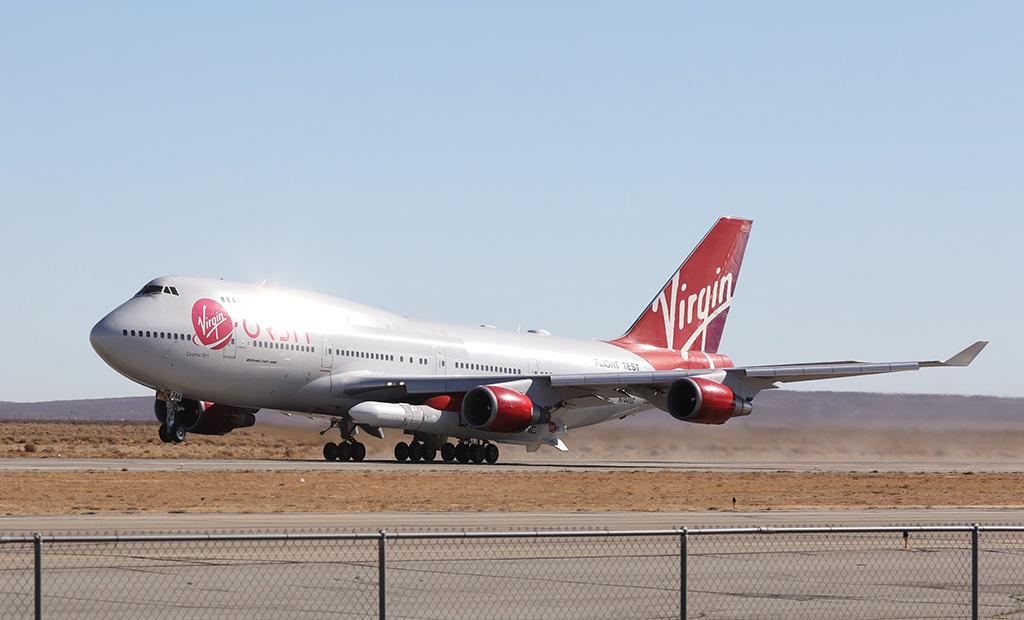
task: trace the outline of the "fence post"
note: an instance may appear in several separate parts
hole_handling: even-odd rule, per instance
[[[34,548],[34,616],[35,620],[41,620],[42,614],[42,569],[41,565],[42,555],[41,534],[37,532],[34,536],[33,544]]]
[[[972,549],[971,564],[971,616],[972,620],[978,620],[979,616],[979,526],[976,522],[972,527],[971,536],[971,545]]]
[[[687,600],[688,584],[687,580],[688,548],[688,536],[687,529],[684,527],[680,536],[680,616],[681,620],[686,620],[687,616]]]
[[[385,620],[387,616],[386,575],[386,541],[387,535],[385,530],[380,530],[378,541],[378,587],[379,609],[379,620]]]

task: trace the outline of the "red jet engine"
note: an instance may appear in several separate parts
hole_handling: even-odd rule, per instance
[[[728,386],[699,377],[679,379],[671,385],[667,395],[667,411],[676,419],[687,422],[705,424],[722,424],[732,417],[748,415],[753,411],[749,401],[738,398]]]
[[[462,401],[462,415],[467,424],[474,428],[496,432],[516,433],[524,430],[534,424],[546,422],[546,417],[540,409],[535,407],[528,396],[514,390],[498,386],[479,386],[466,393]]]

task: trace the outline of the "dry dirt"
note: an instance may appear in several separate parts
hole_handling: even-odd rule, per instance
[[[948,460],[1019,459],[1024,441],[1024,429],[988,430],[952,429],[931,430],[909,429],[864,429],[822,426],[792,429],[749,427],[738,421],[714,427],[681,423],[648,426],[616,422],[572,431],[565,440],[572,451],[563,454],[544,447],[539,457],[545,460],[712,460],[716,461],[803,460]],[[325,439],[318,434],[325,425],[311,421],[302,425],[278,426],[261,421],[255,426],[217,437],[190,435],[185,445],[162,444],[157,437],[157,424],[153,423],[42,422],[0,421],[0,457],[139,458],[212,459],[319,459]],[[394,444],[404,438],[399,432],[387,431],[386,440],[364,439],[370,458],[390,458]],[[529,458],[521,447],[504,446],[503,455]],[[332,431],[325,437],[337,441],[337,431]]]
[[[1024,473],[747,473],[656,471],[553,471],[525,472],[464,470],[454,467],[433,471],[364,472],[356,471],[313,471],[157,472],[153,471],[11,472],[0,474],[0,514],[153,513],[181,512],[380,511],[603,511],[732,510],[732,496],[737,498],[736,509],[908,507],[1024,507]],[[728,460],[898,459],[1017,458],[1024,435],[1021,431],[870,431],[829,428],[803,430],[687,427],[671,432],[627,428],[619,432],[612,426],[575,432],[569,445],[576,450],[561,458]],[[0,457],[318,459],[323,441],[313,427],[258,426],[221,437],[191,436],[185,445],[160,444],[153,424],[0,422]],[[370,457],[386,457],[399,437],[396,433],[384,441],[366,440]],[[550,461],[557,453],[548,450],[542,457]]]
[[[814,508],[929,507],[1021,507],[1024,503],[1024,474],[916,474],[660,472],[645,471],[601,472],[541,472],[537,473],[461,471],[454,468],[450,471],[418,472],[215,472],[93,471],[72,473],[30,472],[0,474],[0,513],[17,515],[94,513],[243,512],[481,511],[643,511],[730,510],[734,496],[739,510]]]

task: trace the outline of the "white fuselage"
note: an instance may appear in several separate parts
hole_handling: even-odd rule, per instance
[[[567,339],[536,332],[510,332],[484,326],[470,327],[413,319],[327,295],[205,278],[163,276],[146,285],[151,292],[131,298],[101,320],[90,335],[94,346],[106,362],[131,380],[157,390],[180,392],[188,398],[256,409],[264,408],[340,416],[363,399],[345,394],[346,383],[360,377],[481,376],[518,377],[546,374],[654,371],[648,361],[620,347],[603,342]],[[563,429],[584,426],[635,413],[649,407],[644,401],[629,396],[618,400],[584,399],[552,415],[552,422]],[[197,299],[219,302],[225,317],[194,315]],[[462,437],[493,436],[465,426],[455,434]],[[201,330],[207,329],[211,338],[225,334],[217,343],[202,343]]]

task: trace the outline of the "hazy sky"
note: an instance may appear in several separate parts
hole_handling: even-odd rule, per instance
[[[0,400],[42,400],[146,393],[104,365],[88,345],[88,331],[98,319],[158,274],[197,274],[310,288],[424,318],[542,328],[565,336],[611,338],[621,334],[719,214],[735,214],[756,220],[722,348],[740,364],[841,359],[941,358],[982,337],[993,342],[973,368],[817,383],[813,388],[1024,395],[1020,364],[1024,204],[1024,2],[831,3],[407,3],[0,3],[0,271],[3,347]]]

